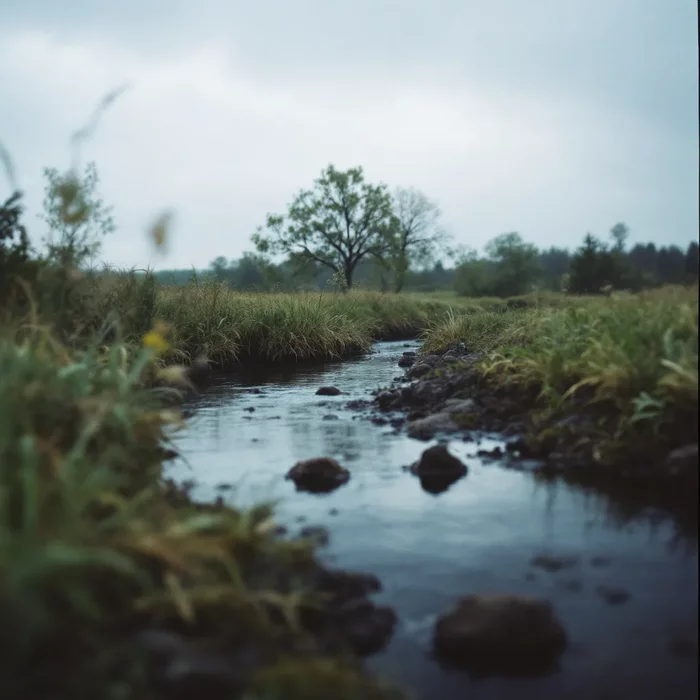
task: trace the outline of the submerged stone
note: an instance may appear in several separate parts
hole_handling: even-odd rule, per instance
[[[457,458],[450,454],[445,445],[436,445],[424,451],[420,459],[409,467],[410,472],[419,477],[423,489],[429,493],[436,494],[444,492],[455,482],[467,474],[467,467]]]
[[[336,460],[326,457],[321,457],[297,462],[287,473],[286,478],[293,480],[298,490],[319,493],[329,492],[346,483],[350,477],[350,472],[339,464]]]
[[[437,658],[448,664],[461,667],[477,675],[538,675],[551,670],[567,645],[567,636],[550,603],[544,600],[505,594],[473,595],[459,599],[455,610],[437,620],[434,636],[434,648]]]
[[[336,396],[342,394],[342,391],[336,387],[332,386],[322,386],[316,391],[316,395],[329,396]]]

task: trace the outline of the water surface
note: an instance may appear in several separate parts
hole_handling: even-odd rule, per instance
[[[695,542],[679,536],[672,517],[651,509],[631,519],[621,517],[613,501],[563,484],[542,485],[529,474],[482,462],[475,452],[499,443],[451,441],[448,448],[467,463],[470,473],[438,496],[423,491],[417,478],[403,471],[428,446],[386,426],[375,426],[344,406],[350,399],[369,398],[368,391],[387,385],[401,372],[396,364],[406,343],[379,343],[374,354],[358,360],[273,373],[220,377],[188,403],[189,425],[175,440],[184,457],[172,465],[172,477],[196,480],[195,497],[211,500],[220,494],[238,504],[278,499],[278,519],[293,530],[308,524],[328,526],[332,538],[323,556],[337,566],[376,573],[385,587],[377,600],[393,605],[400,619],[390,646],[368,662],[373,669],[401,680],[422,700],[563,698],[567,699],[682,700],[697,697],[697,661],[671,651],[687,642],[697,643],[697,552]],[[508,592],[546,597],[552,601],[571,639],[558,673],[539,679],[471,679],[464,673],[443,671],[429,656],[435,617],[449,610],[460,595],[487,592]],[[297,460],[320,456],[334,457],[353,474],[349,483],[329,495],[300,494],[283,476]],[[538,554],[577,557],[576,565],[549,574],[528,564]],[[595,591],[600,585],[624,588],[631,597],[624,605],[611,606]],[[345,393],[335,398],[314,395],[321,385],[335,385]],[[604,566],[592,564],[593,557],[605,557]],[[260,387],[261,394],[250,393],[250,387]],[[221,483],[234,488],[218,490]]]

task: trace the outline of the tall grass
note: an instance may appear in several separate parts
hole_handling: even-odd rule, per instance
[[[189,357],[202,353],[222,364],[254,359],[272,362],[338,358],[369,350],[372,340],[415,337],[434,318],[444,316],[451,308],[448,304],[395,295],[365,292],[335,293],[244,293],[234,292],[222,285],[210,282],[192,284],[186,287],[159,290],[154,314],[177,328],[174,346]]]
[[[260,667],[239,669],[261,697],[307,698],[304,689],[323,689],[331,697],[388,697],[378,686],[332,658],[315,668],[311,662],[296,667],[285,656],[310,637],[299,622],[302,608],[324,606],[315,584],[318,569],[310,542],[279,539],[269,506],[261,505],[248,510],[198,505],[162,482],[165,432],[178,425],[179,415],[163,408],[161,392],[140,389],[142,373],[154,362],[153,353],[145,348],[130,363],[119,344],[103,349],[99,341],[78,352],[67,349],[43,328],[25,329],[20,338],[6,330],[0,337],[0,612],[4,649],[0,664],[2,697],[157,698],[134,642],[135,633],[155,627],[169,629],[223,650],[248,649],[266,662]]]
[[[697,440],[698,388],[698,288],[669,287],[636,295],[621,294],[578,302],[567,308],[539,307],[501,313],[483,312],[465,316],[451,315],[446,322],[437,325],[426,334],[426,350],[435,350],[457,340],[489,353],[477,367],[493,387],[536,388],[540,419],[544,424],[553,417],[583,411],[598,415],[595,439],[595,458],[603,463],[613,461],[621,451],[636,454],[655,454],[662,449]]]

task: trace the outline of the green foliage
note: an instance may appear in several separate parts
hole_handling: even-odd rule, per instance
[[[593,458],[604,464],[626,463],[646,454],[645,463],[664,457],[664,451],[697,440],[698,402],[698,286],[687,288],[671,287],[638,294],[613,293],[612,297],[567,297],[563,305],[538,305],[501,313],[478,312],[459,316],[453,315],[427,332],[425,350],[438,350],[453,342],[464,342],[470,349],[490,352],[478,368],[494,387],[514,391],[535,389],[536,402],[537,420],[544,428],[560,418],[584,413],[594,416],[592,432],[577,437],[594,445]]]
[[[352,288],[355,269],[360,261],[370,256],[380,257],[388,251],[396,228],[396,221],[392,211],[391,199],[385,186],[366,184],[362,167],[339,172],[330,164],[316,181],[312,190],[301,191],[290,205],[286,216],[268,215],[266,224],[267,235],[261,227],[252,237],[259,253],[295,254],[305,260],[315,262],[343,275],[348,289]]]
[[[455,288],[458,294],[465,296],[495,296],[508,297],[527,293],[531,291],[543,272],[538,259],[538,252],[535,246],[524,242],[520,234],[513,232],[500,235],[490,241],[486,247],[487,259],[479,259],[473,251],[464,256],[456,271]]]
[[[37,273],[38,265],[31,260],[28,235],[24,226],[21,221],[23,210],[21,192],[16,192],[0,206],[0,310],[6,309],[11,306],[13,293],[17,292],[18,285],[20,280],[31,281]]]
[[[134,642],[134,635],[141,630],[167,629],[233,659],[242,650],[259,659],[286,659],[268,669],[241,667],[242,678],[259,697],[288,697],[293,689],[311,694],[291,697],[322,697],[325,689],[335,697],[396,697],[351,667],[330,659],[320,662],[288,656],[297,648],[309,648],[312,634],[300,625],[302,607],[323,609],[324,597],[317,587],[318,566],[309,540],[281,539],[275,532],[271,508],[263,504],[247,510],[197,504],[162,481],[162,462],[168,434],[181,423],[178,413],[163,408],[164,390],[140,389],[155,357],[150,349],[132,352],[119,342],[105,347],[99,338],[82,352],[70,351],[42,328],[16,335],[6,330],[0,338],[0,610],[4,651],[0,663],[3,692],[7,697],[122,697],[152,699],[167,697],[144,672],[142,653]]]
[[[76,172],[61,173],[53,168],[44,168],[44,175],[47,181],[45,192],[43,219],[50,229],[46,240],[48,261],[64,268],[79,267],[93,259],[99,251],[104,237],[115,230],[115,226],[111,208],[105,205],[99,194],[99,178],[95,163],[89,163],[82,176]]]
[[[572,258],[569,277],[569,291],[578,294],[597,294],[611,288],[620,289],[635,286],[629,267],[625,262],[620,250],[610,250],[602,243],[590,234],[587,234],[581,247]]]

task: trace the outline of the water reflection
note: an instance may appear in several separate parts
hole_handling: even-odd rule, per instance
[[[411,440],[387,427],[377,427],[344,407],[349,400],[367,398],[371,389],[388,384],[397,373],[396,362],[405,348],[403,343],[385,343],[368,359],[267,375],[251,372],[243,376],[220,378],[189,403],[193,413],[186,430],[175,441],[189,461],[179,460],[172,466],[172,476],[197,479],[196,497],[214,499],[221,481],[235,487],[222,495],[239,505],[261,499],[279,501],[279,518],[293,530],[302,520],[327,527],[332,537],[325,556],[340,566],[375,572],[385,585],[380,598],[396,607],[401,623],[389,648],[372,660],[372,666],[406,680],[425,698],[591,698],[610,697],[643,699],[696,697],[698,662],[671,653],[689,638],[697,640],[697,575],[696,528],[681,524],[647,500],[606,499],[590,488],[534,479],[530,473],[484,464],[475,451],[498,446],[498,439],[472,443],[452,440],[448,449],[469,467],[469,476],[441,489],[426,486],[401,468],[414,463],[428,444]],[[492,679],[476,683],[463,675],[444,672],[428,657],[435,616],[450,609],[457,597],[470,593],[498,591],[544,596],[552,600],[573,642],[557,675],[535,681]],[[319,495],[300,493],[283,476],[296,461],[321,456],[332,457],[351,472],[351,481],[333,493]],[[554,574],[531,569],[529,562],[535,555],[576,557],[577,566]],[[630,596],[627,603],[610,608],[595,591],[601,586],[623,588]],[[345,392],[337,397],[316,397],[317,387],[332,384]],[[249,388],[259,384],[263,393],[251,394]],[[607,566],[593,566],[592,560],[610,562]],[[338,420],[323,420],[330,413]]]

